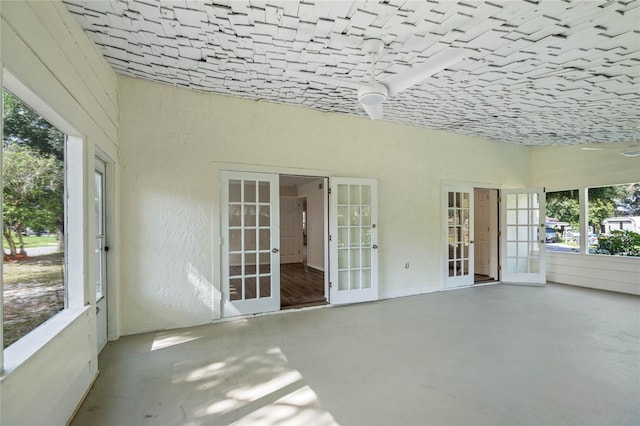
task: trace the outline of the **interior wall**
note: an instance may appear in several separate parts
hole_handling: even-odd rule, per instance
[[[640,157],[624,157],[617,150],[589,151],[582,150],[580,146],[563,146],[561,147],[540,147],[532,148],[531,160],[532,186],[546,187],[547,191],[554,191],[586,188],[592,186],[604,186],[635,182],[640,182]],[[550,281],[573,285],[627,293],[640,294],[640,258],[594,255],[578,253],[561,253],[547,252],[547,279]]]
[[[337,176],[377,178],[379,187],[379,214],[380,298],[435,291],[441,288],[441,234],[440,183],[443,179],[479,182],[506,187],[526,186],[529,178],[528,148],[488,140],[355,117],[318,112],[303,108],[201,93],[127,77],[119,77],[121,166],[123,237],[122,276],[123,280],[122,311],[123,332],[127,334],[209,322],[219,307],[214,301],[219,295],[219,271],[212,270],[219,206],[214,198],[219,178],[213,171],[213,162],[233,163],[332,171]],[[409,269],[403,268],[406,261],[413,266]]]
[[[34,101],[52,109],[57,115],[51,122],[66,132],[70,125],[84,139],[82,176],[86,190],[83,195],[84,199],[92,201],[93,157],[97,147],[112,158],[117,160],[118,115],[117,102],[117,80],[115,74],[60,2],[2,2],[0,27],[1,35],[1,53],[3,66],[37,97]],[[1,410],[0,423],[8,425],[65,424],[97,373],[97,353],[95,341],[95,309],[85,307],[78,310],[69,309],[56,316],[37,331],[38,342],[33,342],[33,353],[18,364],[13,364],[20,351],[17,345],[33,339],[23,339],[5,351],[5,370],[0,378]],[[82,265],[74,265],[85,282],[73,284],[86,289],[84,304],[94,303],[93,257],[89,256]],[[94,231],[88,203],[84,208],[85,237]],[[79,240],[87,244],[90,239],[80,236]]]
[[[324,271],[324,257],[325,251],[324,244],[325,236],[324,221],[325,207],[324,190],[322,186],[324,181],[322,178],[299,186],[297,191],[299,196],[307,196],[307,266]]]

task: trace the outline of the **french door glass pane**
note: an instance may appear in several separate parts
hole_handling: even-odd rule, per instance
[[[470,214],[470,194],[467,192],[449,192],[447,197],[448,201],[448,244],[449,268],[448,275],[451,277],[469,275],[469,264],[470,254],[469,247],[470,241],[469,237],[470,229],[470,224],[469,220]]]
[[[229,221],[228,240],[229,252],[228,256],[229,264],[229,279],[230,301],[238,301],[272,297],[271,284],[271,229],[270,182],[251,180],[243,180],[231,179],[228,184],[229,198]]]
[[[537,193],[520,193],[518,194],[508,194],[506,208],[506,272],[513,273],[536,273],[540,271],[539,258],[539,237],[538,239],[539,228],[538,224],[539,218],[539,202]]]
[[[338,276],[338,290],[358,290],[364,288],[372,288],[371,275],[372,255],[371,246],[372,242],[371,197],[371,189],[368,185],[350,184],[337,184],[338,196],[337,216]]]

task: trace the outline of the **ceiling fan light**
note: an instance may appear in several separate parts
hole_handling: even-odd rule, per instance
[[[362,104],[369,105],[374,105],[381,104],[386,98],[383,94],[374,92],[370,92],[370,93],[363,94],[363,95],[359,97],[359,99]]]
[[[386,100],[388,93],[387,88],[383,85],[372,80],[367,86],[361,87],[358,91],[358,100],[364,105],[378,105],[382,103]]]
[[[640,156],[640,150],[636,150],[632,151],[627,151],[620,153],[624,156],[629,157],[633,157]]]

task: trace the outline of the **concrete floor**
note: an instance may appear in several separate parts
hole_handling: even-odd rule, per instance
[[[213,425],[218,424],[395,425],[640,424],[640,297],[555,285],[540,287],[496,285],[333,308],[308,310],[176,330],[124,337],[107,345],[99,359],[101,374],[71,425]]]

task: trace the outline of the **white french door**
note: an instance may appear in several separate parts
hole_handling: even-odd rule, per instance
[[[330,303],[335,304],[353,303],[374,300],[378,300],[377,203],[377,182],[373,179],[345,178],[330,178],[330,185],[330,280],[331,284],[330,293]]]
[[[96,325],[97,329],[96,336],[98,354],[103,349],[107,342],[107,283],[106,266],[107,258],[106,254],[108,249],[106,245],[106,220],[105,209],[106,205],[105,200],[106,184],[105,180],[106,166],[100,159],[96,158],[94,185],[95,190],[94,194],[95,226],[96,233],[95,238],[95,248],[96,264],[95,277],[96,283],[95,287],[96,295]]]
[[[452,186],[446,185],[443,192],[444,198],[443,202],[446,212],[443,216],[446,221],[444,228],[446,232],[445,240],[446,244],[445,287],[450,288],[473,285],[474,281],[474,188],[465,186]]]
[[[502,282],[509,283],[546,284],[545,239],[545,198],[543,189],[515,189],[502,191],[501,212],[501,224]]]
[[[221,171],[221,253],[223,310],[222,314],[226,317],[274,311],[280,310],[279,200],[279,178],[278,174]]]

